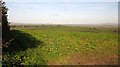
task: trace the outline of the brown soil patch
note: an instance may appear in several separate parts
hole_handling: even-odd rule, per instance
[[[109,56],[111,55],[107,56],[101,56],[103,55],[99,56],[93,56],[79,55],[74,55],[70,56],[67,56],[59,59],[55,61],[50,62],[52,61],[48,62],[49,65],[118,65],[118,55],[113,55]]]

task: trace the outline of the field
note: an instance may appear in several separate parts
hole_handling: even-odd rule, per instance
[[[53,25],[43,25],[39,26],[17,26],[19,27],[14,26],[11,28],[11,32],[6,36],[8,39],[9,41],[12,37],[13,39],[8,45],[6,48],[3,48],[3,64],[12,64],[31,65],[72,65],[106,65],[110,64],[111,65],[118,64],[118,32],[116,27],[104,27],[90,26],[92,27],[86,26],[71,26]],[[8,36],[10,37],[7,37]]]

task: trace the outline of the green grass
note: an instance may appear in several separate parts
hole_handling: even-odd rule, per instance
[[[40,41],[40,43],[34,43],[37,42],[35,40],[29,40],[30,38],[22,38],[26,36],[22,36],[23,34],[22,35],[17,33],[19,38],[16,39],[14,42],[11,43],[13,47],[4,49],[7,51],[3,52],[3,62],[4,64],[16,64],[19,63],[24,65],[33,65],[40,64],[40,65],[46,65],[53,62],[56,62],[56,63],[70,64],[66,62],[69,62],[69,60],[66,60],[64,58],[68,56],[73,56],[73,55],[80,55],[80,56],[95,56],[95,57],[101,57],[101,56],[105,56],[107,58],[107,56],[118,55],[118,33],[117,32],[113,32],[114,30],[117,30],[115,28],[98,28],[96,27],[95,29],[92,28],[91,30],[90,27],[79,27],[79,26],[39,26],[39,27],[15,27],[15,28],[12,28],[12,30],[18,30],[21,31],[22,33],[26,33],[28,34],[37,40]],[[25,50],[23,50],[19,45],[28,45],[28,46],[22,46],[22,47],[28,47],[28,48],[25,48]],[[32,48],[32,47],[28,47],[29,45],[35,45],[35,44],[38,45],[36,47]],[[18,45],[18,43],[15,43],[15,41],[19,42],[19,45]],[[24,41],[29,41],[29,42],[24,42]],[[19,50],[18,51],[16,51],[19,48]],[[34,42],[33,44],[30,43]],[[10,52],[11,49],[13,50]],[[15,46],[18,46],[18,47],[15,47]],[[28,35],[27,37],[29,37]],[[16,48],[15,50],[14,48]]]

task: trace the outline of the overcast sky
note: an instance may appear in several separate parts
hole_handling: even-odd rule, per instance
[[[36,0],[37,1],[33,0],[7,0],[7,6],[9,9],[9,22],[21,23],[40,24],[91,24],[108,23],[118,23],[118,5],[117,0],[100,0],[102,1],[95,0],[91,0],[91,2],[88,0],[68,0]]]

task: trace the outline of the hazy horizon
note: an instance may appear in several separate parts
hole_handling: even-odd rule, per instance
[[[16,25],[16,23],[21,24],[102,24],[107,23],[118,24],[118,3],[116,2],[9,2],[9,0],[8,0],[7,5],[8,9],[9,7],[8,17],[9,15],[8,20],[10,22],[14,22]]]
[[[58,24],[46,23],[48,24],[44,23],[40,23],[34,24],[36,23],[31,23],[19,22],[9,22],[10,25],[20,25],[18,24],[23,25],[68,25],[66,24],[71,25],[119,25],[118,21],[117,23],[98,23],[90,24],[92,23],[83,24],[85,23],[77,24],[73,24],[75,23],[70,24],[66,23],[67,24],[63,23],[65,24]]]

